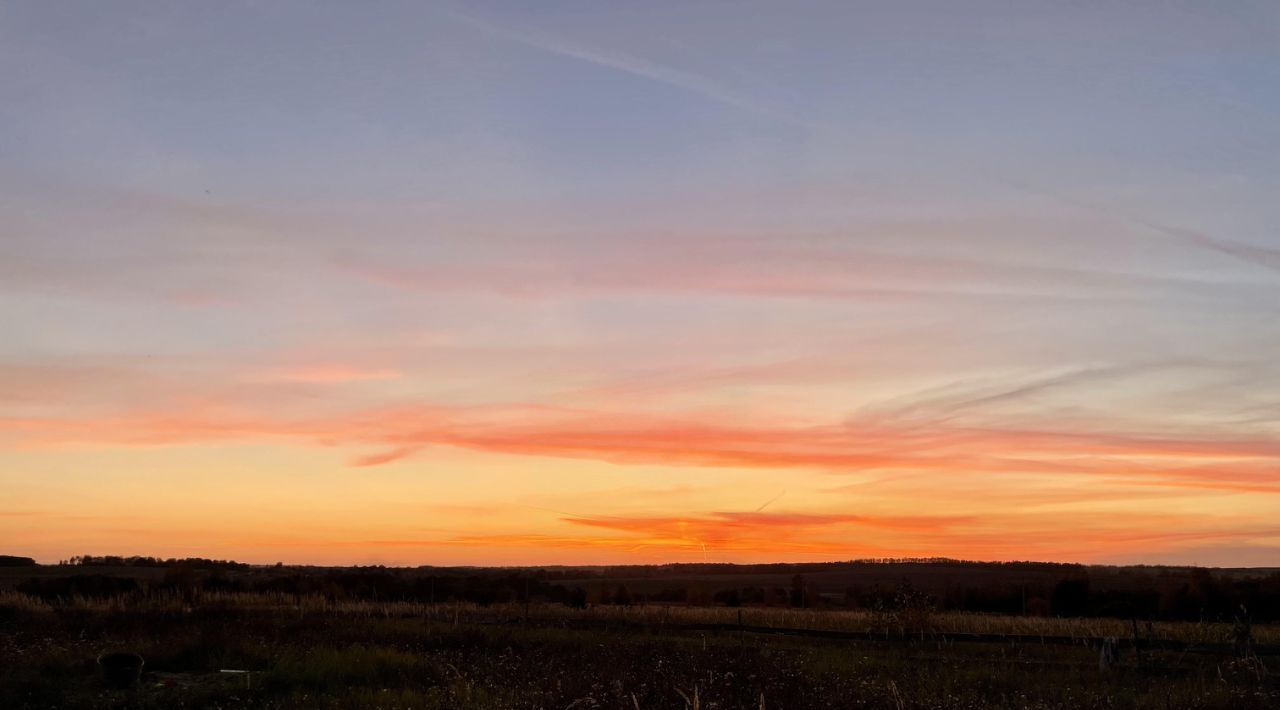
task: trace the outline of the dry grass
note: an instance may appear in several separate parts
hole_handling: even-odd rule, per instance
[[[1125,658],[1114,674],[1099,676],[1096,651],[1083,645],[886,643],[697,631],[688,627],[713,624],[762,626],[843,631],[874,631],[903,620],[895,615],[856,611],[664,606],[570,608],[546,604],[522,605],[338,601],[319,596],[211,592],[197,595],[132,593],[106,599],[73,598],[48,602],[12,592],[0,594],[0,707],[118,707],[122,698],[103,693],[91,660],[105,649],[126,648],[145,656],[152,676],[130,707],[252,707],[271,708],[358,707],[508,710],[515,708],[775,708],[956,709],[1095,708],[1253,710],[1275,707],[1280,695],[1269,669],[1256,658],[1235,659],[1164,652],[1146,655],[1147,673],[1139,673],[1134,658]],[[933,629],[988,634],[1123,635],[1131,626],[1118,620],[1058,619],[931,613],[924,619]],[[1163,639],[1221,641],[1226,625],[1155,624],[1152,630]],[[227,667],[253,670],[253,688],[217,673]],[[1254,628],[1264,640],[1277,637],[1274,627]],[[180,679],[173,688],[156,681]]]
[[[0,590],[0,606],[32,613],[51,613],[57,610],[146,613],[183,613],[198,609],[232,608],[248,612],[297,615],[335,614],[347,616],[397,618],[413,617],[458,624],[524,622],[547,626],[624,624],[658,628],[718,624],[806,630],[897,634],[919,632],[1046,636],[1081,638],[1127,637],[1133,634],[1132,621],[1106,618],[1071,618],[995,615],[960,612],[930,613],[905,625],[896,615],[867,611],[765,607],[709,607],[672,605],[598,606],[576,609],[554,604],[499,604],[483,607],[469,603],[384,602],[329,599],[323,596],[232,592],[203,592],[190,598],[173,592],[124,594],[104,599],[76,597],[50,602],[16,592]],[[1153,639],[1195,644],[1231,642],[1233,635],[1232,623],[1140,622],[1140,633]],[[1262,644],[1280,644],[1280,624],[1257,624],[1252,627],[1253,640]]]

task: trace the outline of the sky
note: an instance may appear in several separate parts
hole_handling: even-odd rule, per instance
[[[0,552],[51,562],[78,554],[187,556],[329,564],[558,564],[797,561],[892,557],[1280,566],[1280,6],[1273,2],[377,2],[14,2],[0,4]]]

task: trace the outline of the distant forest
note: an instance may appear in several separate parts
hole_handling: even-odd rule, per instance
[[[30,558],[0,556],[0,566],[7,567],[0,585],[45,599],[160,594],[199,595],[210,592],[240,592],[322,596],[333,601],[358,600],[436,603],[468,602],[483,605],[526,601],[574,606],[655,604],[796,607],[817,609],[892,610],[911,606],[933,610],[1068,617],[1108,617],[1149,620],[1226,621],[1246,619],[1257,622],[1280,621],[1280,570],[1144,566],[1120,567],[1028,562],[971,562],[943,559],[872,560],[791,564],[687,564],[522,568],[419,567],[415,568],[268,566],[199,558],[172,559],[83,555],[50,566],[37,566]]]

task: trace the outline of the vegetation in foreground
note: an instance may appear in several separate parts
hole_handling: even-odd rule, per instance
[[[1000,641],[954,643],[945,629],[988,631],[1016,627],[1018,619],[971,614],[935,615],[926,608],[899,608],[884,614],[849,615],[844,624],[886,624],[884,638],[830,639],[755,633],[702,623],[712,615],[735,617],[738,610],[624,607],[577,609],[541,603],[499,605],[336,602],[324,597],[230,593],[139,595],[49,601],[11,591],[0,596],[0,707],[261,708],[751,708],[1260,708],[1280,707],[1280,691],[1265,658],[1248,652],[1197,654],[1194,640],[1184,650],[1126,649],[1106,671],[1099,668],[1099,650],[1084,640],[1071,645]],[[147,659],[140,685],[130,691],[105,688],[94,659],[114,649],[133,651]],[[1190,640],[1230,634],[1230,628],[1168,623],[1157,633]],[[748,609],[748,623],[805,619],[804,611]],[[1094,627],[1070,626],[1084,620],[1061,620],[1056,632],[1093,632]],[[833,612],[807,612],[811,620]]]

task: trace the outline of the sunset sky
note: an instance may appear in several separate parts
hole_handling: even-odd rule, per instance
[[[50,562],[81,553],[232,558],[250,562],[500,564],[795,561],[907,556],[1280,566],[1280,3],[666,2],[24,2],[0,5],[0,551]]]

